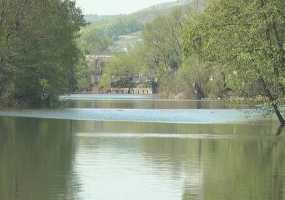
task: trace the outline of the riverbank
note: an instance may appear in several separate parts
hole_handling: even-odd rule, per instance
[[[199,99],[196,97],[195,96],[183,93],[174,94],[170,93],[158,93],[160,94],[156,94],[161,98],[168,99],[183,100],[187,100],[192,99],[190,100],[205,101],[222,101],[230,103],[243,104],[251,104],[249,105],[258,104],[265,104],[269,102],[269,99],[266,97],[260,95],[255,97],[247,97],[231,96],[223,97],[225,98],[215,97],[205,98]],[[285,98],[283,99],[281,99],[280,102],[281,104],[285,104]]]
[[[125,94],[127,95],[104,93],[106,94],[97,94],[85,93],[81,94],[80,93],[76,94],[59,96],[56,101],[51,106],[45,103],[40,105],[38,103],[37,105],[25,103],[17,102],[19,103],[3,103],[5,102],[0,103],[0,111],[6,108],[13,109],[34,109],[53,108],[57,108],[62,107],[65,101],[72,101],[76,100],[87,101],[103,101],[118,100],[122,101],[137,100],[148,100],[146,101],[153,100],[157,101],[184,102],[194,102],[198,103],[209,102],[207,103],[214,102],[219,102],[228,107],[243,108],[266,107],[270,110],[270,106],[268,102],[269,102],[267,98],[261,96],[253,97],[255,98],[236,97],[218,98],[214,98],[192,99],[182,95],[170,96],[166,96],[161,94],[149,95],[141,95]],[[281,105],[285,105],[285,98],[280,103]],[[183,108],[187,108],[185,103]]]

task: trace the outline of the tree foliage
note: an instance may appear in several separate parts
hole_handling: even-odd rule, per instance
[[[113,56],[109,63],[107,63],[107,64],[103,70],[103,76],[100,85],[105,88],[109,88],[110,87],[112,82],[126,82],[126,86],[128,81],[128,80],[136,76],[146,76],[149,71],[148,67],[145,63],[144,56],[145,49],[142,45],[138,45],[135,49],[130,52],[124,53],[120,53]]]
[[[81,58],[81,53],[77,47],[76,40],[79,31],[84,22],[81,10],[77,8],[74,1],[66,0],[28,0],[24,1],[18,0],[0,0],[0,28],[1,26],[0,41],[1,46],[0,55],[0,80],[1,84],[0,93],[1,97],[9,96],[9,100],[14,100],[18,102],[37,103],[44,101],[50,102],[58,95],[62,93],[74,91],[77,86],[77,65]]]
[[[143,68],[144,73],[143,74],[153,81],[157,82],[161,94],[169,97],[181,93],[185,93],[185,96],[190,97],[194,96],[200,99],[210,96],[222,96],[222,86],[225,86],[217,79],[220,79],[220,74],[215,74],[215,68],[208,63],[201,63],[199,57],[195,55],[188,57],[184,57],[183,46],[183,40],[182,35],[186,21],[191,10],[183,9],[175,9],[172,13],[158,17],[151,22],[146,24],[143,33],[143,43],[133,50],[126,54],[122,54],[114,57],[111,62],[104,71],[103,80],[104,85],[109,85],[112,75],[114,79],[125,76],[124,74],[129,74],[130,77],[133,74],[140,74]],[[210,77],[216,77],[215,81],[210,81]]]
[[[285,51],[284,47],[285,37],[284,31],[285,27],[285,2],[281,0],[275,0],[271,1],[265,0],[255,0],[251,1],[237,0],[212,0],[205,12],[197,14],[191,18],[184,32],[184,50],[187,55],[197,54],[206,62],[210,62],[215,64],[221,66],[220,70],[225,70],[229,81],[238,82],[236,89],[242,90],[250,84],[256,83],[262,87],[263,91],[261,94],[267,96],[276,111],[279,98],[284,96],[285,58]],[[281,121],[282,117],[278,116]]]
[[[183,23],[185,16],[181,9],[177,9],[170,15],[162,16],[157,18],[152,22],[146,25],[144,32],[144,42],[146,47],[153,66],[157,68],[158,73],[163,74],[162,72],[169,73],[177,71],[180,66],[182,62],[182,43],[181,32],[183,27]]]

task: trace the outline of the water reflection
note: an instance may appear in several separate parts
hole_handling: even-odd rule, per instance
[[[77,178],[72,176],[72,165],[74,158],[75,145],[73,136],[70,132],[70,123],[66,121],[44,120],[10,119],[6,118],[0,120],[1,131],[0,136],[0,199],[7,200],[17,200],[15,199],[26,200],[40,199],[43,200],[72,199],[77,195],[72,188],[75,184],[72,180]]]
[[[87,200],[91,199],[108,200],[205,200],[269,200],[284,200],[285,157],[284,153],[285,137],[284,133],[273,121],[263,121],[247,124],[206,124],[202,125],[188,124],[111,122],[80,121],[14,118],[0,117],[0,200]],[[275,135],[279,129],[279,136]]]
[[[127,138],[119,137],[80,137],[79,153],[76,159],[76,163],[88,163],[88,166],[82,164],[77,166],[77,171],[84,186],[81,194],[82,199],[88,199],[88,197],[103,199],[143,199],[195,199],[199,200],[206,199],[212,200],[229,199],[244,199],[248,200],[259,199],[282,199],[275,196],[284,192],[283,182],[284,170],[284,155],[282,149],[279,145],[285,142],[283,137],[278,139],[273,136],[263,137],[253,137],[249,139],[243,138],[230,140],[194,139],[154,138],[147,138],[129,137],[129,134]],[[112,189],[112,193],[107,193],[108,189]]]

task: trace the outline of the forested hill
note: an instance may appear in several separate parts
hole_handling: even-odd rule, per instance
[[[128,15],[95,15],[97,14],[91,15],[85,15],[85,20],[90,23],[95,23],[103,21],[113,20],[124,16],[127,17],[131,17],[142,23],[144,23],[148,22],[152,20],[158,16],[167,14],[171,12],[175,7],[185,6],[191,4],[193,1],[189,0],[186,0],[182,1],[178,1],[163,3],[152,6],[138,11]],[[192,3],[192,4],[196,4],[194,3]]]
[[[181,0],[177,1],[158,4],[145,9],[143,9],[132,14],[130,15],[134,17],[143,24],[148,23],[152,21],[156,18],[160,16],[167,15],[171,13],[174,9],[184,7],[190,7],[194,8],[196,6],[195,3],[197,0]],[[198,0],[199,3],[201,1],[199,0]]]
[[[103,16],[99,15],[86,15],[85,18],[89,25],[84,28],[81,33],[81,37],[79,41],[79,44],[82,50],[87,54],[102,54],[107,53],[107,54],[119,51],[126,48],[125,47],[131,46],[138,41],[140,41],[140,36],[139,32],[143,30],[145,24],[150,22],[159,16],[166,15],[172,12],[175,8],[180,7],[185,7],[196,4],[189,0],[185,0],[179,1],[159,4],[136,12],[131,14],[125,15],[112,15],[114,16],[107,15]]]

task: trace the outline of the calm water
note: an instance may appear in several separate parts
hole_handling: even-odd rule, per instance
[[[278,126],[274,121],[262,119],[258,111],[251,110],[246,106],[241,106],[246,109],[241,112],[221,102],[195,102],[187,101],[179,102],[139,97],[102,97],[78,96],[67,101],[63,109],[54,111],[40,110],[0,112],[0,171],[0,200],[7,200],[187,200],[280,200],[285,199],[285,161],[284,149],[285,143],[285,131],[276,137]],[[181,123],[179,113],[186,112],[193,117],[184,119],[186,123]],[[216,119],[204,124],[194,123],[198,120],[203,121],[208,120],[211,113]],[[126,120],[122,121],[113,116],[117,116],[119,111]],[[153,118],[157,119],[156,123],[145,122]],[[257,113],[247,118],[250,110]],[[168,122],[169,118],[176,110],[177,114]],[[244,123],[243,117],[249,119],[249,123]],[[132,118],[140,116],[137,120],[132,122]],[[145,118],[140,117],[142,113],[146,114]],[[232,121],[226,118],[228,113]],[[44,115],[51,116],[45,120]],[[88,117],[86,121],[79,118]]]

